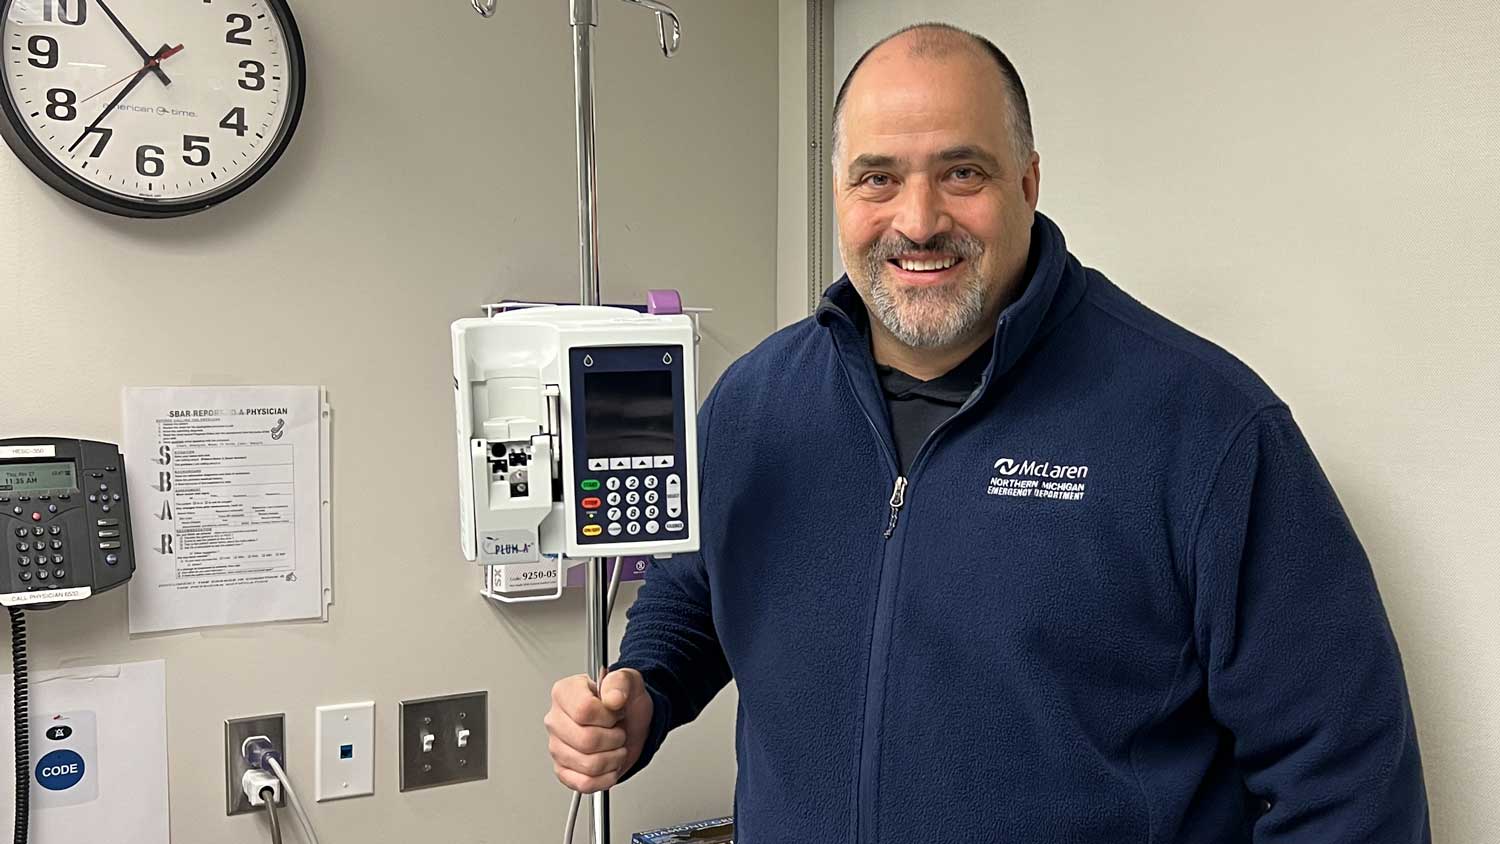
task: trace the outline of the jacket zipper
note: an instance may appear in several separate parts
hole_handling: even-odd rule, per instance
[[[908,481],[904,476],[898,475],[889,504],[890,510],[889,522],[884,535],[884,540],[890,540],[896,528],[900,511],[904,504],[904,496]]]
[[[888,443],[859,395],[852,375],[835,339],[835,354],[855,399],[895,477],[889,508],[889,519],[883,538],[875,617],[872,629],[866,681],[865,702],[859,769],[857,774],[854,837],[855,844],[872,844],[876,841],[874,817],[876,802],[878,748],[875,741],[881,729],[894,600],[894,567],[900,559],[899,543],[892,543],[906,499],[909,480],[902,472],[892,445]],[[941,423],[924,439],[912,463],[912,475],[924,464],[926,453],[935,439],[952,421],[971,407],[988,382],[988,373],[980,386],[956,412]]]

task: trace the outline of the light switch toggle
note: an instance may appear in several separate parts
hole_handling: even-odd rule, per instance
[[[457,748],[467,748],[470,735],[470,730],[464,727],[457,727],[456,731]]]
[[[433,751],[435,739],[435,735],[431,732],[423,731],[421,735],[422,749],[422,753],[429,753]]]

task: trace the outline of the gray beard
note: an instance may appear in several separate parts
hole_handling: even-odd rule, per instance
[[[902,244],[878,244],[866,254],[861,262],[871,293],[871,310],[893,337],[908,347],[919,349],[941,348],[951,345],[975,332],[985,314],[986,286],[974,261],[982,252],[982,246],[970,238],[957,238],[946,250],[965,259],[964,271],[957,283],[933,288],[899,289],[888,277],[888,259],[912,247]]]

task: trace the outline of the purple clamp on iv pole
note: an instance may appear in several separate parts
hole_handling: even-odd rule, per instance
[[[647,313],[654,315],[671,315],[684,313],[680,293],[676,290],[662,289],[660,290],[648,290],[647,295]]]

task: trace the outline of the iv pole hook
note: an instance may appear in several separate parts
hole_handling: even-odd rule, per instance
[[[666,4],[655,0],[625,0],[625,2],[640,6],[656,13],[659,30],[660,45],[665,58],[671,58],[677,51],[680,43],[681,33],[680,21],[672,8]],[[670,31],[668,25],[670,20]]]
[[[655,13],[658,23],[660,47],[665,57],[670,58],[674,56],[680,46],[681,34],[680,20],[673,9],[668,5],[658,0],[625,0],[623,1],[642,7]],[[497,10],[499,0],[471,0],[472,7],[481,16],[487,18],[493,17]]]

